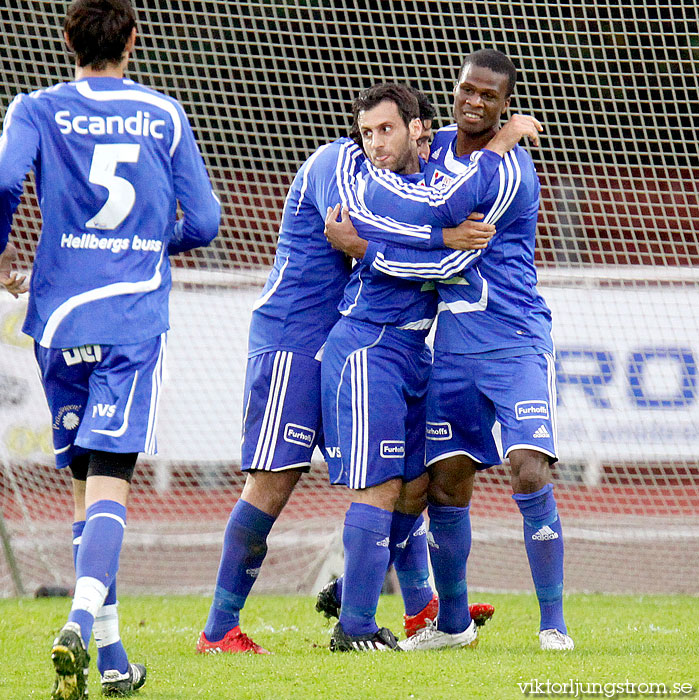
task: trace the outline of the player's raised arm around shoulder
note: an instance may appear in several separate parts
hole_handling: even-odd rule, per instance
[[[172,255],[198,247],[207,245],[217,236],[221,213],[220,202],[213,191],[207,171],[190,125],[179,103],[178,108],[182,122],[181,138],[177,144],[172,155],[173,179],[176,196],[184,215],[175,226],[174,234],[168,246],[168,254]]]
[[[414,280],[435,279],[446,279],[459,273],[476,261],[487,242],[477,245],[466,251],[450,249],[432,250],[413,249],[401,246],[388,246],[384,241],[368,241],[360,237],[350,219],[348,210],[339,206],[328,210],[325,222],[325,234],[332,246],[355,258],[363,260],[373,272]],[[479,226],[479,221],[469,221],[471,225]],[[494,231],[494,226],[484,225],[489,228]],[[492,234],[488,233],[488,241]]]
[[[364,255],[363,259],[365,263],[369,264],[372,270],[389,276],[415,280],[434,280],[447,279],[461,273],[479,260],[482,254],[482,249],[465,251],[449,249],[433,250],[425,251],[392,246],[370,242]]]
[[[433,247],[435,238],[441,240],[441,227],[438,233],[434,231],[432,226],[423,222],[411,224],[372,212],[364,205],[363,197],[366,181],[361,169],[366,159],[360,147],[348,139],[343,143],[335,165],[335,175],[328,183],[323,198],[319,198],[319,211],[325,218],[328,208],[348,211],[362,238],[368,240],[388,241],[400,245],[422,249],[429,249]]]
[[[432,226],[453,227],[462,222],[488,197],[503,159],[499,154],[488,149],[474,152],[467,170],[453,178],[445,187],[440,188],[412,183],[396,174],[384,169],[378,169],[370,164],[365,165],[367,180],[364,202],[367,207],[376,213],[412,223],[432,222]]]

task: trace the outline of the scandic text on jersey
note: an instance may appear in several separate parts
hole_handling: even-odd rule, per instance
[[[66,134],[90,135],[121,134],[127,133],[136,136],[150,136],[157,139],[164,139],[164,134],[161,130],[165,125],[165,121],[161,119],[155,119],[151,121],[149,112],[138,110],[134,116],[125,118],[120,115],[113,115],[105,117],[94,115],[79,115],[71,116],[70,110],[62,110],[55,113],[54,118],[60,129],[61,133]]]

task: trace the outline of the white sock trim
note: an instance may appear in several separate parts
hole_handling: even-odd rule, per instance
[[[111,513],[103,512],[99,512],[90,516],[90,518],[86,521],[89,522],[94,519],[100,517],[105,517],[110,518],[120,523],[123,528],[127,527],[126,526],[124,519],[117,515]]]

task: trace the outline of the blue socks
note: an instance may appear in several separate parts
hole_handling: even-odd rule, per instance
[[[430,553],[435,583],[439,599],[438,630],[452,634],[463,632],[472,622],[469,611],[466,578],[466,562],[471,548],[471,531],[469,507],[463,508],[428,504],[428,513],[430,524],[429,528],[431,536],[429,540]]]
[[[348,587],[342,589],[342,606],[340,616],[340,623],[345,633],[352,636],[375,633],[378,629],[375,619],[376,609],[390,559],[389,546],[393,512],[365,504],[352,503],[346,514],[343,535],[345,558],[344,577]]]
[[[126,508],[122,504],[109,500],[100,500],[88,507],[86,513],[86,520],[76,558],[76,583],[72,608],[68,619],[80,626],[82,639],[87,649],[95,618],[106,598],[108,591],[116,576],[126,520]]]
[[[414,615],[423,610],[433,597],[433,591],[429,583],[429,571],[425,521],[422,515],[416,516],[394,511],[392,515],[389,551],[389,568],[392,563],[396,570],[404,603],[406,615]],[[344,577],[342,576],[335,581],[335,593],[338,600],[342,601]]]
[[[514,494],[513,498],[517,503],[524,520],[524,540],[536,593],[539,602],[541,615],[540,630],[556,628],[563,633],[567,632],[563,616],[562,596],[563,588],[563,568],[564,548],[561,524],[553,492],[553,485],[549,483],[540,490],[530,494]]]
[[[128,657],[119,635],[118,616],[116,610],[117,605],[116,588],[116,580],[114,580],[108,590],[103,606],[98,613],[93,630],[97,641],[98,653],[97,663],[99,672],[102,676],[108,670],[117,670],[122,674],[127,672],[129,667]],[[72,524],[73,542],[73,561],[76,566],[79,545],[86,521],[77,521]],[[106,645],[101,645],[102,641],[108,641]],[[102,628],[106,628],[101,636]],[[117,637],[115,641],[109,641]]]
[[[267,551],[266,539],[276,519],[240,498],[231,511],[224,537],[223,548],[213,600],[204,632],[208,641],[213,642],[220,641],[227,632],[239,624],[239,614],[257,577]]]
[[[399,582],[405,608],[406,615],[414,615],[423,610],[433,597],[433,592],[429,582],[429,573],[428,556],[425,521],[423,515],[415,516],[394,511],[393,516],[391,534],[391,549],[393,557],[393,562]]]

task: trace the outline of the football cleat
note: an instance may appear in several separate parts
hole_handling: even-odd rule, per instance
[[[478,637],[476,622],[472,620],[469,626],[463,632],[452,634],[438,630],[434,623],[428,620],[425,627],[409,638],[400,642],[399,647],[404,651],[432,650],[436,649],[460,647],[477,647]]]
[[[236,626],[227,633],[220,641],[212,642],[208,641],[203,631],[200,636],[196,646],[196,651],[203,654],[236,653],[270,654],[270,652],[254,642]]]
[[[333,652],[338,651],[342,652],[351,651],[384,651],[389,650],[400,651],[396,638],[390,630],[384,627],[373,633],[355,636],[351,636],[345,633],[339,621],[333,631],[330,642],[330,650]]]
[[[563,633],[556,629],[547,629],[539,632],[540,649],[545,650],[570,650],[574,649],[574,643],[571,637]]]
[[[438,602],[438,597],[434,594],[433,597],[423,610],[412,616],[404,615],[404,627],[407,639],[412,636],[421,629],[425,627],[428,620],[435,622],[437,616],[439,607]],[[469,606],[470,616],[477,626],[482,626],[494,615],[494,607],[490,604],[473,604]]]
[[[56,678],[52,692],[51,700],[82,700],[88,697],[87,681],[90,658],[86,650],[81,637],[79,624],[69,621],[61,630],[53,643],[51,657],[56,673]]]
[[[477,626],[482,626],[493,617],[494,611],[494,606],[490,604],[473,604],[469,606],[470,616]]]
[[[420,612],[414,615],[403,615],[405,633],[408,638],[412,636],[425,627],[428,621],[432,622],[436,620],[439,609],[439,604],[437,595],[433,594],[432,598]]]
[[[107,670],[101,677],[101,687],[103,696],[121,697],[125,697],[130,695],[144,685],[146,680],[146,669],[144,665],[140,664],[130,663],[127,673],[122,674],[117,670]]]
[[[336,583],[337,579],[333,579],[320,590],[317,596],[315,608],[317,612],[324,614],[326,618],[339,618],[341,605],[336,593]]]

